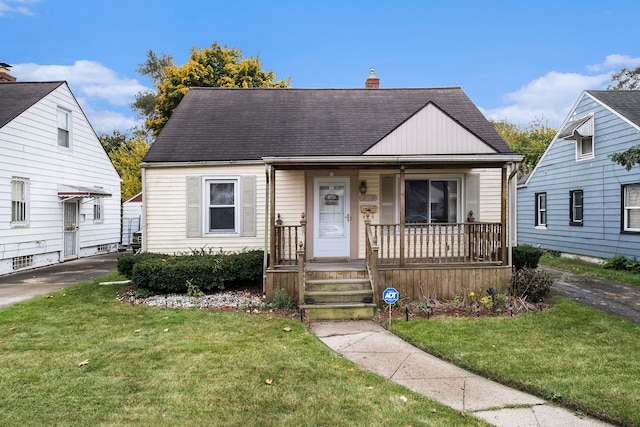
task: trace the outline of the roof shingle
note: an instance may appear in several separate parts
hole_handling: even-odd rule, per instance
[[[6,82],[0,83],[0,128],[4,126],[65,82],[58,81],[56,82]]]

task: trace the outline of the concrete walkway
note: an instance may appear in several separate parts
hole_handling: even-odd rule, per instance
[[[455,409],[470,413],[496,426],[513,427],[553,427],[557,426],[574,427],[608,426],[608,424],[593,419],[577,416],[570,411],[554,406],[539,398],[510,388],[470,373],[449,363],[443,361],[405,342],[373,321],[363,320],[361,321],[327,321],[312,323],[311,328],[321,341],[338,354],[375,373]]]

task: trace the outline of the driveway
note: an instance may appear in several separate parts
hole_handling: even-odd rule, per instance
[[[552,294],[560,295],[578,302],[625,318],[640,325],[640,286],[634,286],[597,278],[590,276],[576,274],[562,270],[544,266],[540,267],[549,274],[554,283],[551,289]]]
[[[8,275],[0,276],[0,308],[5,307],[29,299],[34,296],[51,292],[117,271],[117,259],[119,252],[102,255],[98,255],[65,262],[51,266],[29,270]]]

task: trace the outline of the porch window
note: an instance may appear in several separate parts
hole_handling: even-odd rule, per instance
[[[640,232],[640,184],[623,185],[623,231]]]
[[[70,134],[69,130],[70,128],[70,112],[60,108],[57,111],[58,142],[58,146],[69,148],[70,146]]]
[[[103,203],[103,199],[101,198],[94,198],[93,201],[93,222],[96,223],[103,223],[104,220],[103,215],[104,208]]]
[[[209,180],[207,183],[208,207],[208,213],[207,223],[209,232],[237,232],[236,226],[237,222],[236,214],[237,210],[236,201],[238,200],[237,193],[237,180]]]
[[[536,193],[535,196],[535,211],[536,209],[535,225],[541,227],[546,227],[547,223],[547,214],[546,193]]]
[[[459,199],[460,184],[458,179],[444,180],[407,179],[405,182],[405,223],[458,223]]]
[[[570,192],[570,225],[583,225],[583,190],[574,190]]]
[[[23,226],[28,224],[29,212],[29,206],[28,202],[29,196],[29,179],[27,178],[13,177],[11,183],[11,226]]]

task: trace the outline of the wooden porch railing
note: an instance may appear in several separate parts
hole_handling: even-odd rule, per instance
[[[274,248],[274,265],[278,266],[287,265],[296,265],[298,262],[298,252],[304,247],[304,229],[306,222],[305,216],[303,212],[302,217],[299,225],[284,225],[280,214],[277,215],[274,228],[275,231],[274,236],[275,243]]]
[[[365,216],[365,260],[367,270],[370,278],[374,299],[374,303],[377,307],[379,303],[379,296],[377,291],[379,288],[379,272],[378,268],[379,256],[379,248],[376,235],[374,235],[371,223],[370,215],[368,212]]]
[[[503,226],[499,223],[448,223],[404,224],[404,236],[400,236],[400,224],[389,224],[369,225],[370,229],[371,239],[376,242],[379,249],[378,265],[394,265],[444,263],[503,263],[502,238]]]

